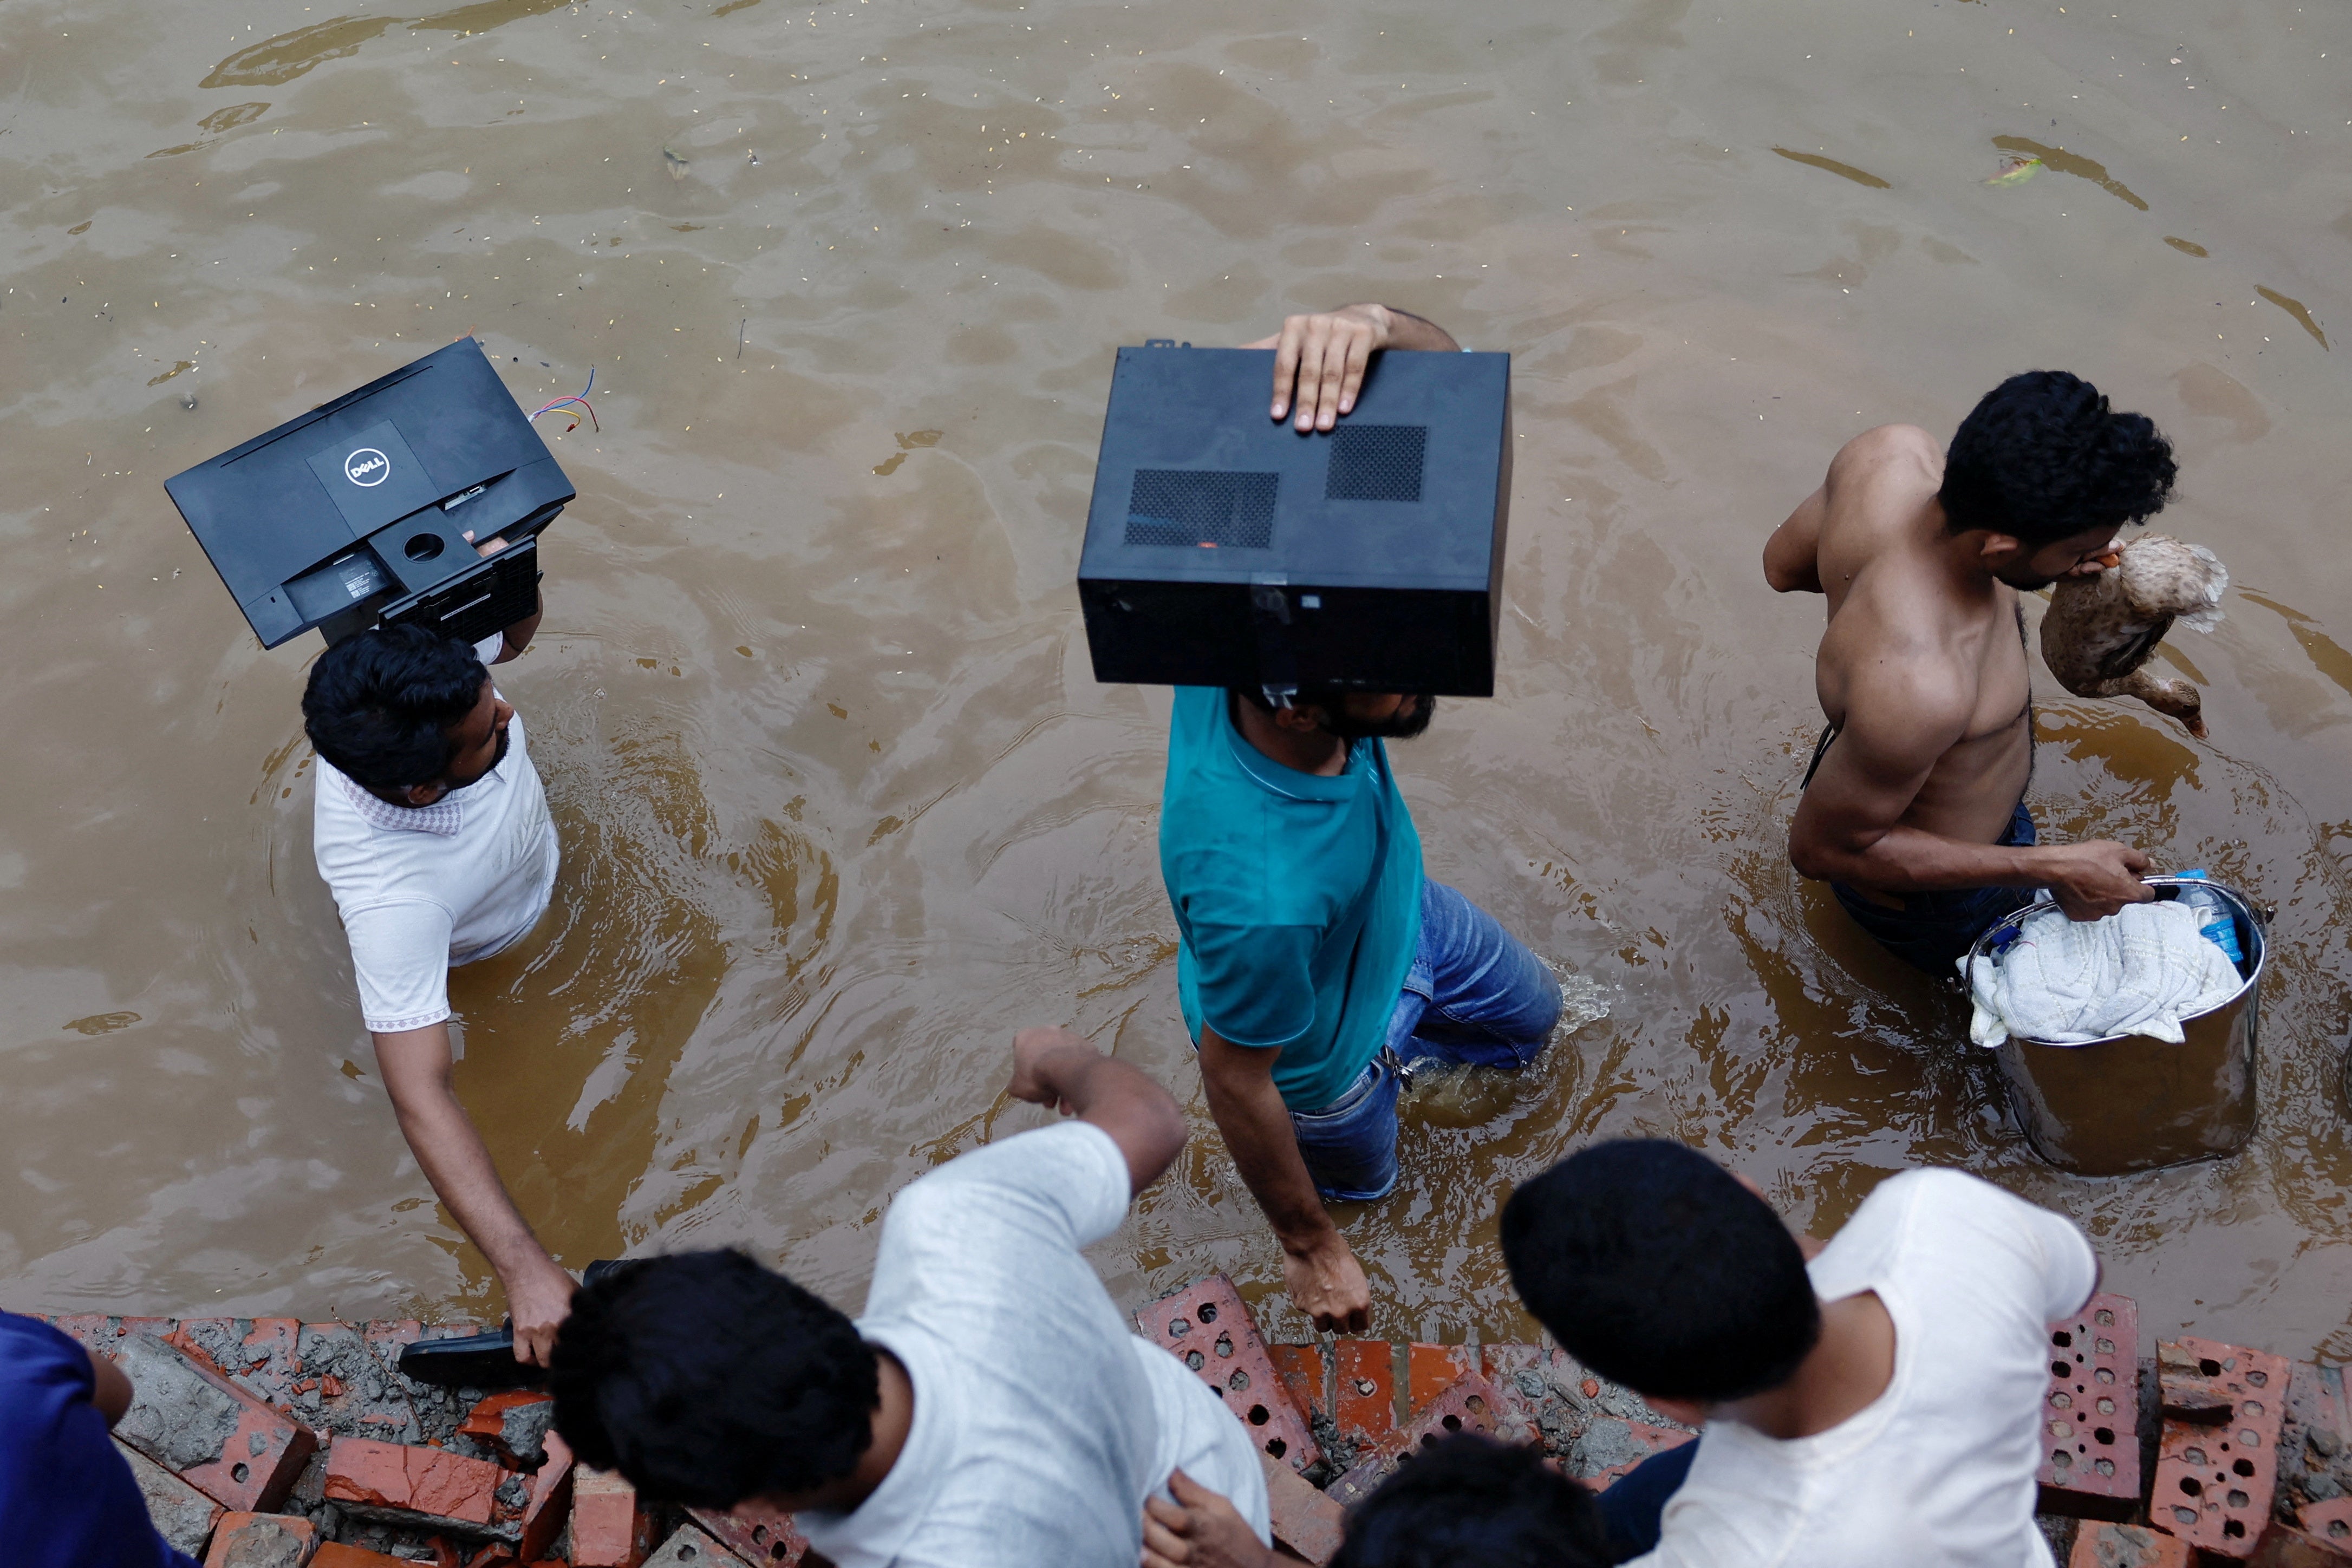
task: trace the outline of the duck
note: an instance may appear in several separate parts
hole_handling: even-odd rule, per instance
[[[2230,582],[2227,568],[2210,549],[2166,536],[2147,534],[2104,557],[2104,570],[2093,575],[2063,579],[2054,585],[2039,635],[2044,662],[2062,685],[2074,695],[2092,697],[2134,696],[2178,720],[2198,739],[2208,737],[2199,688],[2185,679],[2162,679],[2144,667],[2176,621],[2200,632],[2210,632],[2224,619],[2219,603]]]

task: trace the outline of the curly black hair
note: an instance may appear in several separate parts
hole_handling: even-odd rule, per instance
[[[1344,1541],[1331,1568],[1444,1568],[1469,1563],[1486,1568],[1601,1568],[1613,1561],[1596,1500],[1579,1482],[1547,1465],[1539,1449],[1506,1444],[1465,1431],[1410,1453],[1393,1474],[1349,1514]]]
[[[648,1500],[724,1511],[746,1500],[802,1496],[852,1472],[868,1446],[880,1387],[875,1353],[838,1309],[739,1252],[721,1249],[633,1261],[576,1291],[550,1357],[555,1429],[583,1464],[618,1471]]]
[[[306,732],[320,758],[366,789],[394,790],[435,782],[444,775],[455,747],[447,735],[476,708],[488,674],[471,646],[409,623],[374,628],[329,648],[312,666],[302,701]]]
[[[2178,472],[2170,445],[2146,414],[2116,412],[2095,386],[2066,371],[2033,371],[2011,377],[1984,396],[1958,427],[1948,449],[1939,497],[1950,533],[1982,528],[2011,535],[2033,550],[2095,529],[2143,522],[2166,506]]]

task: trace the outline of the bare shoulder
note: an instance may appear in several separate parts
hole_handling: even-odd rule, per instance
[[[1874,427],[1850,439],[1832,459],[1828,476],[1832,487],[1885,480],[1923,484],[1931,490],[1940,486],[1944,454],[1931,434],[1917,425],[1897,423]]]

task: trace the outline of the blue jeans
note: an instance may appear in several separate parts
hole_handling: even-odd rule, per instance
[[[1398,1098],[1417,1065],[1470,1065],[1516,1070],[1529,1064],[1546,1045],[1562,1008],[1559,982],[1536,956],[1454,888],[1424,880],[1417,951],[1390,1019],[1383,1050],[1337,1101],[1314,1112],[1290,1113],[1298,1146],[1321,1197],[1333,1201],[1371,1200],[1387,1196],[1397,1183]]]
[[[1656,1549],[1662,1534],[1662,1511],[1684,1483],[1700,1444],[1694,1440],[1650,1457],[1599,1495],[1597,1502],[1614,1562],[1622,1563]]]
[[[1998,886],[1900,894],[1901,908],[1888,908],[1844,884],[1832,883],[1832,892],[1854,922],[1894,956],[1937,978],[1956,978],[1958,964],[1979,936],[2004,917],[2033,901],[2032,890]],[[2038,841],[2036,824],[2021,800],[1998,844],[2002,847],[2032,847]]]

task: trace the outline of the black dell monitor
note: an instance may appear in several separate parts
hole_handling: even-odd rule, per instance
[[[531,612],[538,577],[535,536],[576,493],[478,344],[469,336],[166,480],[167,491],[265,648],[278,646],[316,626],[331,640],[376,623],[417,622],[468,642],[480,640]],[[510,548],[484,559],[464,537],[469,529],[480,542],[503,535]]]
[[[1385,350],[1373,356],[1354,407],[1330,432],[1304,434],[1268,417],[1275,352],[1153,344],[1118,350],[1077,580],[1095,674],[1099,681],[1295,690],[1316,686],[1482,696],[1492,695],[1510,480],[1508,354]]]

